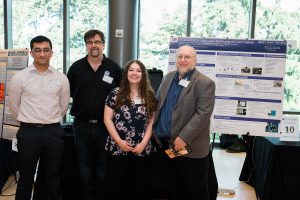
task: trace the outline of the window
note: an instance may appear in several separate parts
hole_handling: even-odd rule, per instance
[[[0,49],[4,49],[5,48],[4,35],[4,15],[3,11],[4,13],[3,2],[5,1],[0,1]]]
[[[30,0],[32,1],[24,0],[13,0],[12,3],[12,16],[13,48],[30,48],[30,40],[34,37],[38,35],[43,35],[49,38],[52,42],[54,54],[51,61],[52,66],[62,72],[63,66],[63,4],[63,0]]]
[[[85,46],[83,37],[85,32],[91,29],[96,29],[101,30],[104,34],[107,42],[107,34],[106,36],[107,29],[108,9],[107,0],[88,0],[78,1],[72,0],[70,5],[70,65],[77,60],[85,56],[86,54]]]
[[[191,37],[203,37],[226,38],[238,38],[243,39],[248,38],[249,10],[250,10],[250,0],[215,0],[213,1],[200,0],[196,1],[192,1],[191,29]]]
[[[163,70],[165,75],[168,68],[168,57],[169,41],[171,36],[186,36],[186,27],[187,22],[186,18],[187,14],[187,1],[177,0],[141,0],[140,23],[140,49],[139,56],[142,61],[146,66],[148,68],[155,68]],[[152,5],[156,4],[156,6]]]
[[[256,38],[272,39],[289,40],[296,40],[298,44],[300,41],[300,28],[299,24],[300,18],[300,2],[292,0],[257,0],[257,9],[255,35]],[[300,95],[300,61],[300,49],[296,47],[296,49],[288,51],[286,66],[285,84],[284,95],[284,111],[300,111],[300,101],[298,100]]]

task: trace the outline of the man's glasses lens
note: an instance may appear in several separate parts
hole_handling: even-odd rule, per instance
[[[101,41],[95,40],[97,41],[87,41],[86,44],[89,45],[94,45],[92,44],[98,45],[102,44],[102,41]]]
[[[42,49],[38,48],[35,48],[34,47],[33,52],[38,53],[44,52],[46,55],[46,53],[50,53],[51,51],[52,50],[48,48]]]
[[[180,59],[188,60],[192,58],[192,56],[187,56],[179,55],[178,54],[177,59],[182,60]]]

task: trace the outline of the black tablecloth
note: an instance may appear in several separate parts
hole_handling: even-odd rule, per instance
[[[300,199],[300,193],[298,192],[300,189],[300,142],[283,142],[278,139],[280,138],[259,137],[255,137],[249,147],[240,176],[240,181],[244,181],[251,185],[255,188],[256,194],[260,200],[290,200]]]

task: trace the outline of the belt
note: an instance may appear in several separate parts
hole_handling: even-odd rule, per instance
[[[54,123],[46,124],[36,123],[32,123],[20,122],[20,125],[26,127],[30,127],[41,128],[45,127],[54,126],[60,125],[60,123]]]
[[[81,118],[75,117],[75,122],[84,123],[94,124],[98,124],[100,121],[101,120],[93,119]]]

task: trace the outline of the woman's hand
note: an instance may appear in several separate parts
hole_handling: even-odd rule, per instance
[[[132,152],[136,154],[138,154],[142,153],[146,146],[146,144],[142,143],[137,144],[133,149]]]
[[[126,152],[133,151],[134,148],[130,146],[130,144],[125,140],[120,140],[118,143],[119,147],[123,150],[122,151]]]

